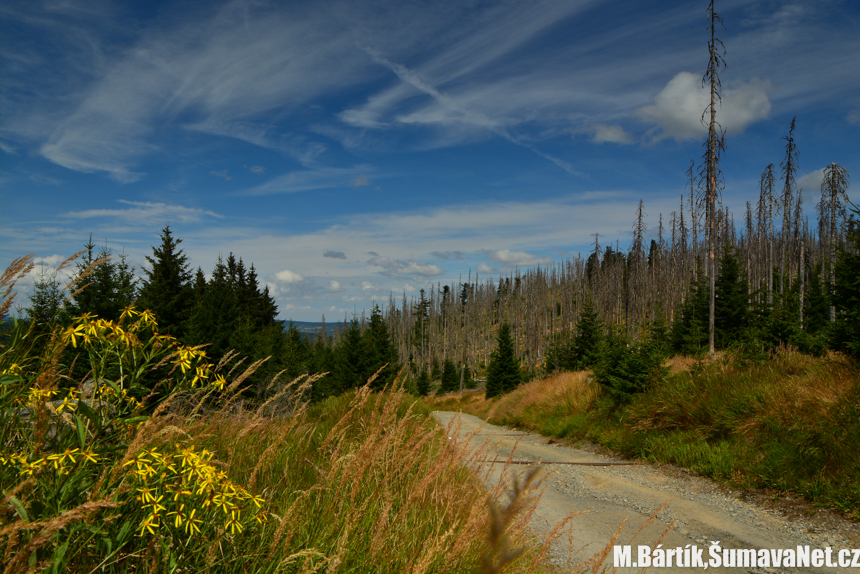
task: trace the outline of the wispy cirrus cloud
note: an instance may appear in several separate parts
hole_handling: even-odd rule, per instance
[[[196,222],[201,221],[208,217],[223,219],[224,216],[213,211],[199,208],[193,208],[156,202],[144,202],[124,200],[118,200],[116,202],[132,206],[126,209],[93,209],[77,211],[71,211],[61,214],[65,217],[77,219],[100,218],[116,218],[132,223],[162,223],[168,220],[184,222]]]
[[[323,9],[297,13],[232,1],[211,12],[210,16],[142,34],[133,47],[105,60],[93,79],[75,95],[78,102],[47,134],[40,150],[47,159],[76,171],[102,171],[121,181],[130,182],[144,175],[133,168],[142,157],[164,148],[156,134],[182,127],[233,137],[261,145],[279,147],[284,144],[279,133],[271,134],[271,123],[258,128],[257,115],[275,110],[287,112],[332,88],[362,82],[369,63],[353,50],[350,36],[334,31]],[[319,142],[309,142],[310,155],[319,154]]]
[[[240,192],[240,195],[255,196],[300,192],[321,189],[343,188],[351,186],[356,187],[350,183],[361,176],[363,172],[371,171],[372,167],[368,165],[360,165],[352,168],[321,167],[314,169],[306,169],[293,171],[273,178],[262,184]]]

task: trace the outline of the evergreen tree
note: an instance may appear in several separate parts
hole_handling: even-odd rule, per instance
[[[599,358],[599,348],[602,337],[603,324],[590,298],[583,307],[576,325],[575,336],[568,342],[562,337],[556,338],[547,353],[546,368],[549,371],[561,370],[568,371],[591,369],[597,362]]]
[[[398,353],[391,339],[388,329],[378,305],[374,305],[372,310],[368,329],[364,332],[364,351],[362,365],[362,376],[365,382],[382,367],[387,364],[372,384],[372,388],[381,389],[393,383],[399,369],[398,358]]]
[[[470,367],[467,365],[465,365],[463,373],[464,377],[464,389],[474,389],[477,387],[477,383],[473,377]]]
[[[431,382],[430,377],[426,370],[422,369],[417,382],[417,389],[419,396],[425,396],[429,395]]]
[[[654,381],[666,373],[666,369],[662,367],[662,358],[657,347],[652,341],[638,342],[631,341],[617,332],[607,337],[602,344],[601,360],[594,370],[595,379],[609,394],[613,400],[620,403],[629,401],[635,394],[646,391]]]
[[[193,307],[189,323],[186,328],[188,342],[193,345],[208,344],[207,354],[214,359],[219,359],[233,348],[231,342],[237,323],[237,308],[235,294],[231,286],[228,271],[221,258],[219,257],[213,270],[211,281],[206,282],[199,270],[196,277],[192,295],[200,294],[200,302]]]
[[[576,325],[576,332],[573,342],[573,347],[571,357],[571,367],[574,371],[592,368],[597,362],[599,358],[599,348],[602,337],[603,325],[591,299],[587,299]]]
[[[459,376],[457,368],[453,360],[449,358],[444,361],[443,371],[441,378],[441,384],[437,394],[442,394],[452,392],[459,390]]]
[[[808,289],[805,296],[804,305],[804,330],[811,335],[815,335],[823,332],[829,327],[830,317],[830,303],[824,279],[818,266],[812,266],[809,272],[809,278]]]
[[[148,309],[155,313],[160,329],[180,338],[184,333],[184,323],[190,314],[192,303],[192,293],[191,276],[186,255],[178,247],[183,239],[174,239],[168,225],[162,230],[160,247],[153,247],[153,257],[146,257],[152,268],[151,270],[143,269],[145,276],[138,300],[138,306],[143,309]]]
[[[324,327],[325,323],[323,317],[323,328],[318,332],[313,344],[309,351],[308,372],[318,374],[329,373],[313,383],[312,392],[312,400],[317,401],[336,394],[340,387],[333,373],[334,367],[334,352],[332,348],[331,341]]]
[[[30,322],[41,332],[46,331],[49,326],[60,319],[64,309],[64,293],[55,273],[49,274],[43,273],[39,277],[34,286],[33,294],[29,297],[30,306],[24,310]]]
[[[291,320],[289,326],[286,332],[284,354],[282,358],[287,375],[291,380],[308,371],[308,364],[312,350],[311,345],[307,339],[301,334]]]
[[[365,349],[363,343],[360,325],[357,317],[353,316],[333,353],[333,379],[331,388],[332,394],[336,395],[350,389],[362,386],[367,382],[363,368]]]
[[[431,375],[431,380],[435,381],[441,379],[442,372],[442,368],[438,358],[434,357],[431,368],[430,377]]]
[[[492,352],[487,376],[486,391],[486,398],[495,397],[514,390],[522,381],[522,374],[519,362],[515,355],[515,350],[509,323],[502,323],[497,338],[497,348]]]
[[[699,268],[695,278],[691,281],[688,291],[681,308],[672,325],[670,335],[672,349],[676,352],[687,355],[692,355],[697,353],[708,344],[709,288],[708,282]]]
[[[127,255],[122,253],[118,263],[111,260],[113,254],[110,248],[103,246],[94,257],[93,252],[95,246],[90,235],[88,242],[84,244],[87,253],[78,261],[76,279],[80,279],[75,286],[76,292],[68,312],[73,315],[81,315],[88,313],[107,320],[117,320],[124,309],[135,301],[137,280],[127,262]],[[97,261],[102,261],[85,277],[81,279],[87,268]]]
[[[846,247],[839,250],[835,267],[835,281],[832,299],[835,310],[836,320],[834,327],[834,338],[837,346],[860,360],[860,229],[857,225],[857,221],[853,219],[847,224],[846,241]],[[860,217],[860,208],[854,206],[851,210]]]
[[[749,327],[749,297],[747,280],[741,269],[740,264],[730,244],[725,244],[723,251],[723,255],[720,260],[720,270],[715,282],[716,297],[715,308],[716,343],[718,347],[725,348],[741,340]]]

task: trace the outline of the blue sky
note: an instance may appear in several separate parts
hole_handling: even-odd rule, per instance
[[[192,262],[210,274],[217,257],[231,251],[255,266],[276,297],[283,320],[336,320],[372,304],[478,273],[486,278],[588,252],[597,232],[602,243],[629,244],[636,205],[643,198],[650,233],[678,207],[690,159],[700,160],[705,131],[698,122],[707,99],[699,84],[707,63],[707,2],[564,0],[516,2],[447,1],[175,2],[0,0],[0,266],[31,252],[47,271],[92,238],[142,265],[168,223]],[[857,203],[860,150],[860,7],[856,1],[717,1],[726,29],[718,32],[727,49],[719,120],[726,129],[724,202],[741,221],[745,202],[756,200],[759,176],[768,163],[780,164],[788,126],[794,116],[806,213],[813,219],[824,165],[841,162],[856,179],[848,195]],[[22,303],[35,277],[21,283]]]

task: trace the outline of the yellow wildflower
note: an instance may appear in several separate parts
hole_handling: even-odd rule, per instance
[[[80,455],[91,462],[96,463],[98,462],[97,457],[98,455],[91,450],[86,450],[88,451],[81,451]]]
[[[160,523],[158,522],[160,517],[157,513],[153,513],[145,519],[141,524],[139,528],[141,537],[145,532],[149,532],[151,534],[155,534],[155,529],[160,528]]]
[[[185,525],[185,530],[187,534],[192,535],[201,531],[199,526],[202,522],[201,520],[194,518],[197,509],[192,509],[191,513],[187,517]]]
[[[80,452],[80,448],[75,448],[73,449],[67,449],[61,453],[56,453],[48,456],[47,459],[53,462],[55,468],[59,468],[59,466],[64,464],[67,459],[71,461],[71,463],[75,463],[74,455]]]
[[[137,315],[140,315],[140,312],[136,311],[133,305],[129,305],[124,308],[120,316],[120,320],[124,320],[127,317],[131,318]]]
[[[225,525],[225,529],[229,530],[233,535],[237,531],[241,533],[242,529],[241,521],[240,523],[239,518],[239,511],[232,511],[230,521],[229,519]]]
[[[0,372],[0,374],[17,375],[21,375],[22,371],[21,367],[16,363],[12,363],[9,367]]]
[[[211,385],[216,388],[220,391],[223,390],[226,385],[226,381],[222,374],[216,374],[214,381],[212,381]]]
[[[181,504],[179,508],[172,512],[168,513],[168,516],[175,515],[174,523],[174,527],[178,528],[182,525],[183,521],[187,518],[184,511],[185,504]]]

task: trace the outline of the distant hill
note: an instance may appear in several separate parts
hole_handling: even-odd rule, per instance
[[[319,330],[321,330],[323,326],[323,322],[314,322],[292,321],[292,323],[296,328],[300,332],[307,338],[313,338]],[[326,323],[325,325],[329,336],[332,336],[334,332],[335,326],[341,323]],[[283,329],[285,331],[289,330],[290,321],[282,321]]]

